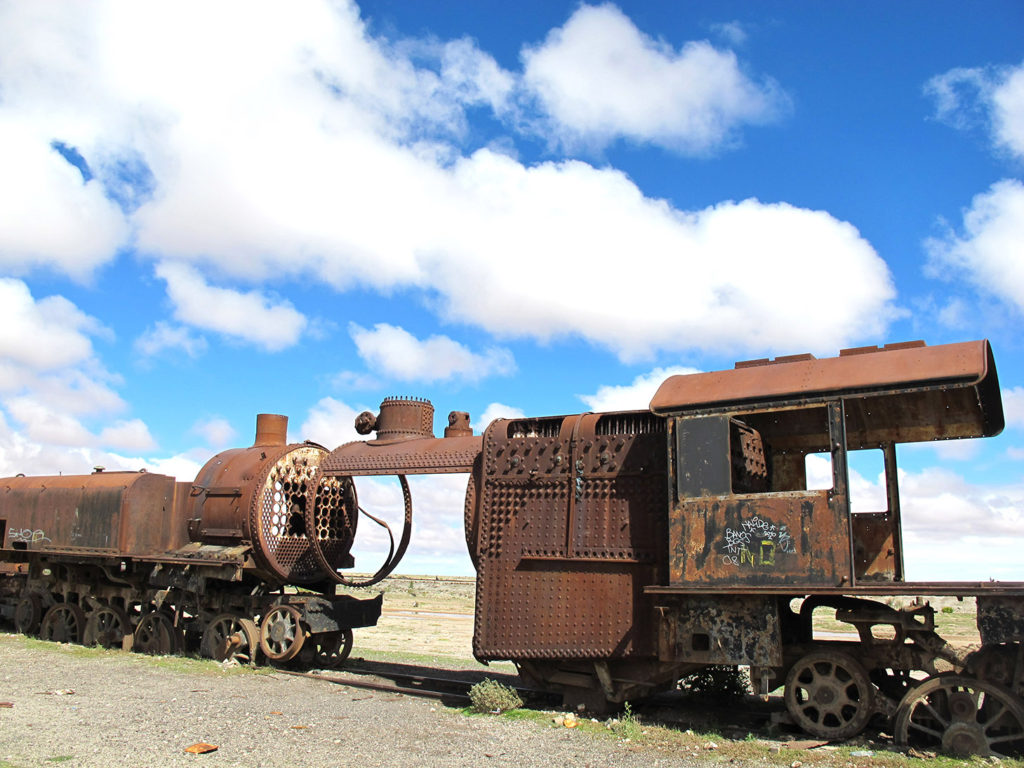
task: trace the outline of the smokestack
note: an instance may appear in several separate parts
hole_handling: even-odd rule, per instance
[[[287,444],[287,432],[288,416],[273,414],[258,414],[256,418],[256,434],[253,446],[283,446]]]

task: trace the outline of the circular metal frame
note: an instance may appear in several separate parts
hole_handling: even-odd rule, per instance
[[[51,606],[42,618],[39,632],[41,639],[49,641],[69,643],[80,643],[82,639],[86,622],[85,614],[77,604],[62,602]]]
[[[105,648],[120,648],[125,636],[131,633],[129,621],[126,612],[114,606],[101,606],[89,612],[87,616],[82,642],[85,646],[99,645]]]
[[[303,625],[301,612],[292,605],[277,605],[265,615],[260,625],[259,640],[260,648],[268,660],[275,663],[283,663],[296,657],[302,649],[308,633]]]
[[[254,621],[227,612],[215,617],[207,626],[203,633],[200,647],[202,655],[219,661],[234,660],[240,663],[254,664],[259,646],[259,632]]]
[[[1007,687],[993,681],[982,680],[952,673],[944,673],[927,679],[908,693],[901,702],[897,711],[894,730],[895,739],[900,745],[934,748],[962,756],[973,755],[1003,757],[1024,755],[1024,707]]]
[[[166,614],[160,611],[150,611],[141,618],[134,632],[133,650],[142,653],[157,655],[169,655],[175,653],[179,647],[178,633],[171,620]]]
[[[23,595],[15,608],[14,617],[14,624],[17,631],[22,634],[31,635],[38,634],[43,616],[42,599],[40,595],[34,592]]]
[[[787,676],[785,686],[785,700],[787,709],[798,726],[811,735],[830,740],[845,740],[861,732],[868,722],[874,710],[872,686],[864,667],[854,658],[844,653],[822,650],[808,653],[795,664]]]
[[[343,629],[342,631],[312,635],[310,641],[313,646],[311,663],[320,668],[334,669],[342,665],[350,654],[353,646],[353,633],[351,629]]]

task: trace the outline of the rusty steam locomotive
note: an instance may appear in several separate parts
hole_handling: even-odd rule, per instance
[[[412,510],[406,475],[469,472],[465,511],[465,537],[477,574],[474,653],[481,660],[512,660],[526,679],[594,709],[649,695],[708,665],[746,666],[759,692],[783,687],[787,712],[796,724],[819,738],[844,739],[859,733],[873,717],[891,717],[897,739],[966,754],[1024,753],[1024,582],[908,582],[904,576],[896,444],[997,435],[1003,427],[1002,403],[990,345],[983,341],[929,347],[919,342],[853,349],[826,360],[803,355],[738,363],[734,370],[669,377],[645,410],[492,421],[482,435],[473,435],[465,413],[453,412],[443,438],[433,437],[433,406],[426,400],[386,399],[379,414],[362,414],[356,428],[377,436],[329,451],[313,444],[286,445],[281,424],[262,419],[255,446],[211,458],[193,484],[136,472],[0,480],[1,559],[8,572],[0,607],[24,631],[55,638],[171,651],[190,635],[209,656],[252,658],[257,649],[277,663],[302,654],[325,661],[342,659],[351,643],[351,629],[376,622],[381,602],[336,595],[332,585],[345,582],[359,509],[353,478],[369,475],[398,475],[405,495],[405,529],[374,582],[393,570],[410,538]],[[925,601],[896,608],[903,596],[975,598],[981,647],[969,653],[950,645],[937,633],[934,609]],[[865,451],[877,455],[886,480],[883,509],[850,511],[849,463]],[[830,488],[808,487],[807,460],[812,454],[829,463]],[[822,638],[811,624],[816,611],[827,611],[851,631]]]

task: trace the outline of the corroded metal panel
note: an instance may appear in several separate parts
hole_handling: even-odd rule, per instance
[[[728,406],[837,396],[852,400],[865,399],[864,413],[851,412],[849,446],[962,437],[992,436],[1002,431],[1004,420],[997,375],[991,348],[986,340],[928,347],[921,343],[889,345],[884,348],[845,350],[839,357],[817,360],[809,356],[796,356],[736,365],[737,369],[669,377],[660,387],[649,405],[654,413],[666,414]]]
[[[782,664],[782,644],[777,598],[765,596],[689,596],[658,607],[659,631],[659,657],[660,661],[737,665],[776,666]]]
[[[656,651],[651,619],[653,604],[642,589],[663,579],[667,496],[664,421],[641,412],[494,422],[485,434],[481,469],[474,481],[474,522],[475,561],[478,565],[475,653],[480,658],[622,658],[653,655]]]
[[[1024,641],[1024,596],[994,595],[979,595],[977,599],[977,623],[982,642],[985,645],[1019,641]]]
[[[175,506],[175,480],[169,476],[142,472],[98,472],[91,475],[19,477],[0,479],[0,516],[6,521],[5,548],[17,550],[125,555],[163,551],[170,545],[187,541],[187,534],[179,515],[181,508]]]
[[[845,513],[839,511],[844,505],[826,490],[740,496],[705,497],[680,501],[671,512],[669,527],[670,585],[745,585],[753,587],[767,585],[834,586],[849,583],[851,575],[849,528]]]
[[[482,439],[479,435],[441,438],[420,438],[391,442],[368,441],[347,443],[337,448],[324,460],[322,467],[325,474],[361,476],[404,474],[409,475],[422,474],[462,473],[471,471],[474,460],[481,450]]]

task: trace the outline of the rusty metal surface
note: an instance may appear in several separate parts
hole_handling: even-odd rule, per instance
[[[977,599],[977,623],[982,641],[985,645],[1020,641],[1024,641],[1024,596],[984,595]]]
[[[871,408],[872,418],[865,420],[866,428],[887,433],[904,428],[906,435],[892,438],[893,442],[954,437],[991,436],[1001,431],[1004,422],[994,360],[987,340],[929,347],[921,345],[891,345],[885,349],[865,348],[844,351],[839,357],[819,360],[800,355],[755,365],[739,364],[735,370],[672,376],[661,385],[650,404],[652,412],[664,414],[748,403],[805,399],[833,395],[868,398],[871,393],[887,393],[894,406],[882,414]],[[904,393],[897,399],[892,399],[892,392]],[[883,438],[876,434],[871,437],[876,443]]]
[[[322,469],[325,475],[341,475],[362,476],[403,474],[407,475],[457,473],[469,472],[482,447],[482,436],[460,436],[441,438],[420,438],[382,444],[374,441],[348,443],[337,448],[323,460]]]
[[[320,478],[320,465],[327,451],[314,444],[283,445],[279,442],[286,430],[277,428],[278,442],[225,451],[211,458],[198,474],[191,490],[188,508],[191,521],[191,539],[200,543],[227,545],[250,541],[257,567],[271,581],[301,584],[321,581],[324,577],[320,561],[311,546],[306,520],[307,509],[316,504],[317,536],[321,548],[330,562],[340,568],[346,564],[357,521],[355,491],[350,481],[337,478]]]
[[[641,412],[620,414],[590,414],[542,419],[494,421],[485,433],[482,465],[472,494],[481,500],[475,507],[475,561],[479,563],[474,651],[479,658],[623,658],[652,655],[656,652],[650,619],[653,604],[643,595],[643,588],[664,578],[663,548],[666,506],[664,421]]]
[[[90,475],[17,477],[0,479],[0,520],[4,521],[1,549],[51,552],[87,552],[125,556],[167,551],[188,542],[187,530],[181,505],[175,505],[175,479],[168,476],[142,472],[98,472]]]
[[[681,501],[671,512],[669,526],[669,584],[761,587],[771,585],[786,585],[793,588],[834,587],[851,584],[849,535],[846,518],[831,502],[829,491],[805,491],[751,496],[700,497]]]
[[[777,599],[771,596],[701,596],[691,595],[657,608],[659,628],[659,660],[667,662],[677,661],[710,664],[777,666],[781,664],[783,647]]]

